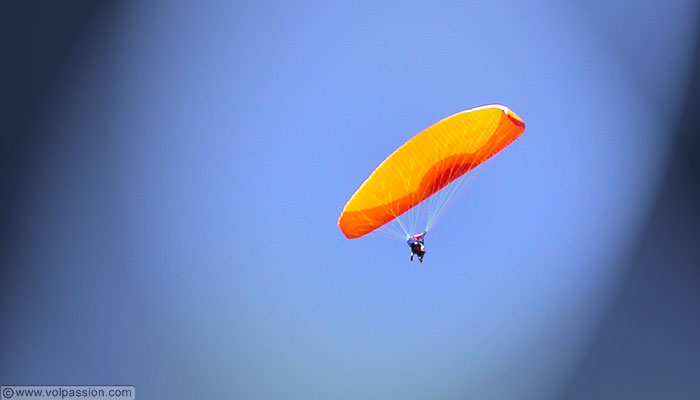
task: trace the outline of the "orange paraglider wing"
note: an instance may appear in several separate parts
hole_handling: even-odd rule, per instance
[[[338,221],[339,228],[350,239],[361,237],[384,225],[418,204],[506,147],[521,135],[525,128],[523,121],[511,110],[501,105],[489,105],[460,112],[444,119],[424,130],[405,143],[382,162],[356,191],[345,206]]]

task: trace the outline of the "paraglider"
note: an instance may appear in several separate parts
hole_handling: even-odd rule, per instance
[[[410,260],[413,261],[413,256],[417,255],[420,262],[423,263],[423,258],[426,252],[425,248],[424,239],[426,232],[415,234],[410,236],[407,241],[411,250]]]
[[[385,159],[358,188],[345,205],[338,220],[338,226],[347,238],[355,239],[381,228],[393,221],[397,222],[403,232],[403,237],[412,249],[411,261],[416,254],[421,262],[425,253],[424,237],[457,191],[464,175],[506,147],[520,136],[525,128],[522,118],[503,105],[488,105],[463,111],[448,117],[427,128],[410,139]],[[411,209],[418,208],[430,197],[428,209],[418,212],[418,216],[407,215],[409,222],[415,223],[424,215],[424,225],[419,228],[411,226],[409,231],[399,217]]]

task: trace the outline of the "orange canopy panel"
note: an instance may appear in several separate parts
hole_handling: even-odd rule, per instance
[[[521,135],[525,128],[523,121],[511,110],[501,105],[488,105],[459,112],[440,121],[414,136],[385,159],[370,175],[351,197],[345,206],[338,221],[339,228],[350,239],[361,237],[384,225],[418,204],[506,147]]]

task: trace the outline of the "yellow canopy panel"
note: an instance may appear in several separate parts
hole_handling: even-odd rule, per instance
[[[379,228],[418,204],[506,147],[521,135],[525,128],[523,121],[511,110],[501,105],[488,105],[460,112],[441,120],[413,137],[395,151],[380,164],[357,190],[346,204],[338,221],[339,228],[350,239],[358,238]]]

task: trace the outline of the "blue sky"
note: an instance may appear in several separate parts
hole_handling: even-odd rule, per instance
[[[7,346],[17,351],[7,382],[38,375],[47,381],[133,384],[144,398],[419,398],[556,398],[575,367],[619,279],[621,268],[661,177],[670,145],[667,134],[684,86],[697,6],[689,1],[660,10],[650,2],[504,3],[484,1],[458,4],[389,2],[358,4],[186,2],[126,4],[108,25],[95,26],[44,119],[45,129],[62,138],[47,150],[44,163],[29,189],[15,262],[35,268],[35,277],[17,282],[15,326],[29,326],[39,317],[51,326],[44,331],[18,327]],[[491,103],[505,104],[521,116],[528,127],[524,134],[470,180],[427,239],[428,251],[424,264],[409,263],[407,245],[375,235],[349,242],[335,225],[342,206],[377,164],[407,139],[438,120],[463,109]],[[41,371],[18,355],[29,350],[49,357]],[[23,290],[39,287],[44,296],[28,298]]]

